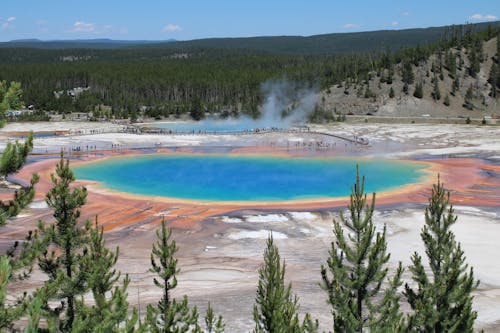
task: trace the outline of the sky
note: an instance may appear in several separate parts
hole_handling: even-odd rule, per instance
[[[0,0],[0,41],[33,38],[45,40],[62,39],[84,39],[107,38],[123,40],[185,40],[214,37],[238,37],[280,35],[300,35],[304,36],[328,33],[414,28],[480,22],[496,20],[500,17],[500,0],[494,0],[364,0],[246,0],[101,0]]]

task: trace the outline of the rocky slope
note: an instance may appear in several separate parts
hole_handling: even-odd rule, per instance
[[[454,94],[452,93],[454,80],[453,74],[446,67],[442,65],[442,76],[439,72],[439,54],[434,54],[425,61],[420,62],[418,66],[412,65],[412,69],[414,76],[414,82],[408,85],[408,93],[403,92],[402,71],[402,63],[396,65],[393,70],[392,83],[386,83],[387,71],[370,73],[369,80],[356,84],[347,82],[333,86],[320,93],[320,106],[328,112],[335,112],[339,114],[368,115],[395,117],[463,117],[478,118],[500,115],[500,99],[491,97],[492,86],[488,81],[491,67],[494,61],[498,62],[497,47],[497,37],[482,44],[483,56],[478,73],[473,78],[469,73],[471,52],[467,49],[452,49],[448,50],[455,56],[457,65],[456,74],[459,84]],[[440,95],[440,100],[434,99],[432,95],[434,89],[433,74],[432,69],[434,63]],[[423,94],[422,98],[413,97],[416,87],[420,82],[422,86]],[[467,91],[470,87],[473,92],[469,108],[465,107]],[[446,52],[442,52],[440,62],[445,63]],[[445,105],[446,96],[448,95],[449,105]],[[395,96],[390,96],[391,87]]]

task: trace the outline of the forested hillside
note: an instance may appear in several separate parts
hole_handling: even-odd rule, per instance
[[[388,117],[424,117],[480,118],[491,116],[499,116],[500,78],[499,63],[500,45],[497,37],[488,38],[484,40],[474,38],[459,44],[450,44],[436,49],[431,53],[420,56],[405,58],[401,61],[385,61],[386,65],[376,67],[361,80],[349,78],[322,91],[318,109],[325,110],[326,116],[331,115],[331,109],[338,113],[360,115],[374,115]]]
[[[262,51],[273,53],[296,54],[338,54],[383,51],[387,50],[396,51],[409,47],[437,42],[441,40],[443,36],[456,34],[460,26],[444,26],[440,27],[421,28],[398,30],[386,30],[346,33],[337,33],[306,36],[267,36],[232,38],[211,38],[183,41],[170,40],[162,41],[151,41],[139,40],[135,41],[100,39],[79,40],[43,41],[34,39],[22,40],[0,43],[0,48],[73,49],[77,48],[88,49],[112,49],[135,48],[145,46],[152,48],[170,49],[197,48],[216,48],[228,50],[234,50],[239,49],[243,50]],[[494,22],[478,23],[469,26],[475,31],[485,30],[489,27],[499,27],[500,21]]]
[[[227,115],[244,113],[257,117],[263,100],[262,84],[267,81],[286,79],[296,87],[313,89],[318,91],[347,83],[351,87],[365,87],[375,73],[381,77],[380,82],[388,84],[399,79],[405,81],[407,88],[413,88],[415,70],[437,52],[446,53],[451,47],[475,54],[472,61],[470,56],[459,64],[460,71],[466,71],[468,76],[474,77],[478,66],[487,61],[482,50],[483,42],[495,38],[500,30],[492,25],[466,25],[448,28],[439,42],[423,44],[397,51],[384,50],[366,53],[311,55],[294,55],[235,49],[203,48],[187,46],[183,48],[145,46],[141,47],[110,50],[86,49],[0,49],[0,80],[21,82],[24,92],[24,101],[42,110],[53,110],[66,113],[75,111],[84,112],[93,112],[96,117],[136,118],[141,111],[152,117],[178,116],[189,113],[202,117],[207,112],[221,112]],[[77,87],[91,88],[75,97],[65,91]],[[441,69],[444,63],[443,58],[435,63]],[[373,97],[369,88],[367,95],[363,90],[363,96]],[[353,34],[344,36],[352,41]],[[476,31],[479,26],[487,30]]]

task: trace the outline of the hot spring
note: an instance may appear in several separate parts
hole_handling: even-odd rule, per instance
[[[206,133],[204,132],[217,133],[242,132],[249,131],[277,129],[288,129],[291,125],[284,121],[278,124],[278,122],[272,122],[265,119],[259,119],[255,120],[247,118],[231,118],[222,120],[214,119],[206,119],[201,121],[197,121],[154,123],[147,125],[157,128],[175,133]]]
[[[307,158],[264,156],[218,155],[190,155],[186,154],[156,155],[113,158],[75,166],[73,171],[78,179],[96,181],[109,189],[141,195],[210,201],[274,201],[308,199],[323,199],[348,196],[355,179],[355,165],[359,165],[360,174],[366,175],[366,192],[377,192],[395,189],[404,185],[421,181],[425,174],[425,165],[411,162],[384,160],[364,160],[329,158]]]

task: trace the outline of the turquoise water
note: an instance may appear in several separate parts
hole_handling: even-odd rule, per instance
[[[234,119],[218,120],[208,119],[196,122],[192,121],[188,122],[158,123],[151,124],[151,126],[158,128],[169,130],[173,132],[189,133],[208,132],[232,132],[253,131],[257,129],[267,128],[268,130],[271,125],[269,123],[262,120],[255,120],[244,118],[240,119]],[[278,127],[283,128],[287,128],[288,126],[285,122]]]
[[[424,174],[424,165],[406,162],[382,160],[328,159],[257,156],[215,155],[145,155],[110,159],[74,167],[75,176],[79,179],[103,182],[103,186],[115,190],[143,195],[173,197],[185,199],[227,201],[268,201],[349,196],[355,177],[355,165],[359,164],[360,174],[366,176],[366,191],[371,192],[378,192],[399,187],[409,183],[419,182]]]

